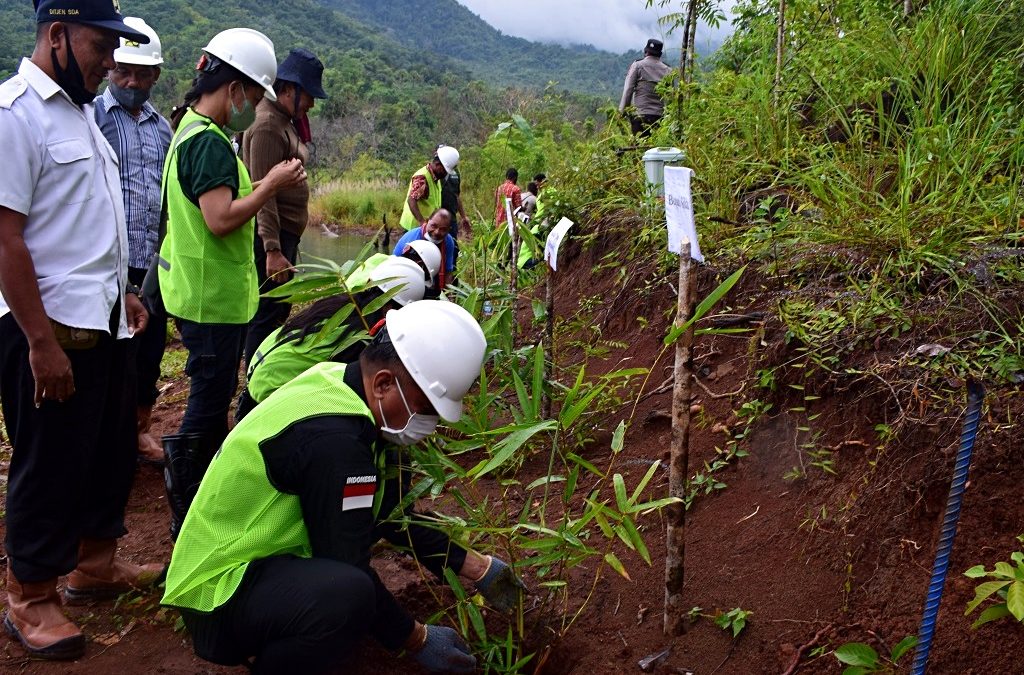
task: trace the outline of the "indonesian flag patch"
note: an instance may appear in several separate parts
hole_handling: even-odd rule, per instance
[[[342,511],[372,507],[376,488],[376,476],[373,475],[347,477],[343,492],[342,505]]]

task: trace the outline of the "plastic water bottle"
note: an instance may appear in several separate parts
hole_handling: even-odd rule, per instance
[[[490,317],[493,313],[493,303],[489,300],[485,300],[483,304],[483,313],[485,317]]]

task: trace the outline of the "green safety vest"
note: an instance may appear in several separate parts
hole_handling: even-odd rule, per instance
[[[301,342],[290,340],[279,342],[282,328],[275,329],[259,346],[254,355],[247,374],[247,390],[256,403],[261,403],[283,385],[292,380],[314,365],[330,361],[338,351],[339,344],[344,337],[350,333],[351,329],[344,321],[330,333],[313,345],[316,332],[309,333]]]
[[[199,207],[188,199],[179,186],[177,150],[181,143],[200,133],[215,133],[230,147],[230,140],[218,126],[189,109],[182,119],[165,161],[163,177],[167,212],[167,233],[161,246],[158,273],[161,293],[168,313],[176,317],[199,323],[245,324],[254,316],[258,305],[258,286],[253,253],[254,219],[224,237],[218,237],[210,231]],[[241,159],[236,157],[239,182],[238,196],[243,197],[253,192],[250,176]]]
[[[356,288],[361,289],[366,286],[369,281],[370,274],[382,263],[393,256],[385,253],[375,253],[364,261],[364,262],[350,273],[346,279],[346,283],[350,288]]]
[[[427,165],[413,174],[413,176],[422,175],[427,179],[428,191],[426,198],[416,202],[421,215],[425,220],[436,210],[441,207],[441,182],[434,178]],[[415,228],[420,226],[420,222],[414,217],[409,206],[407,197],[403,207],[403,212],[399,223],[407,232]]]
[[[265,440],[278,435],[299,421],[321,415],[362,415],[373,421],[373,416],[363,400],[343,381],[346,364],[322,363],[310,369],[283,387],[260,406],[259,414],[247,415],[230,433],[208,469],[184,522],[173,552],[167,575],[163,604],[209,613],[226,603],[238,588],[251,561],[279,555],[312,557],[312,550],[298,495],[278,491],[270,482],[259,445]]]

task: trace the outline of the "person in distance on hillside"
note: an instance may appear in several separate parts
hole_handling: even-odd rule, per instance
[[[471,232],[470,222],[465,212],[461,196],[461,178],[456,168],[453,166],[441,183],[441,207],[449,211],[453,216],[450,235],[451,234],[455,243],[453,256],[455,267],[457,268],[459,249],[458,243],[460,229],[464,231],[464,236],[469,236]],[[452,272],[452,281],[456,273]],[[458,219],[454,215],[458,213]],[[443,143],[439,148],[444,147]]]
[[[440,145],[428,164],[414,173],[410,182],[400,221],[400,225],[408,232],[425,225],[429,216],[441,207],[442,192],[441,181],[446,177],[448,172],[456,168],[460,159],[459,152],[453,146]]]
[[[539,189],[535,181],[532,181],[527,184],[526,192],[522,196],[522,210],[523,214],[532,219],[536,211],[537,205],[537,198]]]
[[[210,467],[186,519],[168,571],[164,604],[179,608],[199,657],[228,666],[249,662],[252,673],[320,673],[352,659],[352,647],[367,634],[391,651],[406,650],[424,667],[433,672],[472,673],[477,663],[458,634],[449,627],[417,623],[397,602],[369,564],[373,545],[381,538],[412,550],[418,561],[439,578],[449,568],[501,612],[519,603],[524,587],[506,562],[463,548],[410,508],[396,510],[409,484],[399,453],[383,449],[385,443],[410,447],[433,433],[439,420],[458,421],[464,397],[476,380],[487,348],[483,332],[473,317],[456,303],[414,302],[387,314],[385,324],[355,363],[319,363],[281,387],[233,429]]]
[[[635,113],[629,115],[632,133],[640,138],[646,138],[650,133],[651,127],[661,119],[663,112],[663,102],[655,90],[658,84],[672,69],[661,61],[663,46],[662,41],[652,38],[647,41],[643,51],[644,57],[632,63],[627,72],[619,108],[620,114],[627,114],[627,109],[631,106],[635,109]]]
[[[511,210],[514,214],[522,205],[521,189],[517,186],[518,172],[515,168],[509,168],[506,173],[506,180],[495,190],[495,201],[496,205],[495,214],[495,219],[496,227],[499,227],[506,223],[507,216],[505,205],[505,198],[511,199]]]
[[[425,297],[429,299],[437,298],[449,283],[450,276],[454,269],[454,240],[449,233],[452,216],[446,209],[439,208],[433,212],[427,222],[421,227],[408,232],[399,239],[393,251],[393,255],[403,255],[411,242],[418,240],[426,240],[436,245],[440,250],[443,263]]]
[[[32,56],[21,61],[17,74],[0,84],[0,142],[7,163],[0,189],[0,382],[4,420],[13,449],[8,476],[6,501],[7,609],[3,625],[35,659],[76,659],[85,652],[86,637],[62,612],[57,578],[67,574],[65,602],[87,603],[157,583],[164,567],[158,564],[139,566],[116,557],[117,539],[125,534],[124,512],[131,488],[137,453],[135,391],[124,384],[129,370],[128,337],[146,329],[148,315],[128,278],[128,238],[117,160],[96,124],[91,105],[106,73],[116,66],[113,56],[120,37],[146,44],[150,37],[126,24],[110,0],[39,0],[36,4],[36,39]]]
[[[235,154],[230,137],[248,128],[256,118],[255,107],[266,96],[276,100],[277,61],[272,42],[263,34],[248,28],[232,28],[216,34],[203,50],[193,84],[173,119],[178,123],[166,164],[167,232],[159,253],[159,286],[168,314],[174,317],[189,357],[184,368],[190,379],[188,402],[178,433],[164,437],[165,473],[171,517],[171,533],[174,538],[206,466],[228,433],[228,412],[234,399],[247,324],[256,312],[258,301],[257,278],[254,260],[254,216],[276,193],[302,185],[307,176],[300,159],[290,159],[273,166],[255,187],[245,166]]]
[[[309,158],[307,144],[310,140],[308,114],[317,99],[328,98],[321,84],[324,66],[314,54],[305,49],[294,48],[279,67],[274,85],[277,101],[265,98],[257,105],[255,122],[244,132],[242,145],[243,159],[254,181],[262,179],[271,169],[282,161],[298,159],[306,166]],[[308,221],[309,185],[304,181],[294,187],[280,191],[263,205],[256,217],[257,232],[254,241],[256,273],[261,293],[274,289],[286,282],[297,259],[300,240]],[[291,305],[277,299],[261,298],[255,315],[248,325],[245,348],[245,363],[249,363],[261,342],[287,319]]]
[[[150,38],[146,45],[123,38],[114,55],[116,66],[108,74],[108,88],[94,101],[95,121],[119,158],[119,171],[128,230],[128,278],[133,285],[141,286],[159,243],[162,168],[172,134],[169,122],[157,112],[149,101],[152,89],[160,77],[163,49],[156,33],[142,18],[126,17],[125,23]],[[153,463],[163,464],[163,448],[150,432],[152,410],[159,393],[156,386],[166,343],[167,318],[160,307],[148,306],[150,317],[146,330],[133,337],[131,345],[137,392],[138,449],[140,458]]]

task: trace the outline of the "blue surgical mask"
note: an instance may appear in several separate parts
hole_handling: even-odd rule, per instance
[[[122,88],[110,81],[109,86],[111,94],[120,106],[129,111],[137,111],[150,99],[150,90],[126,88]]]

